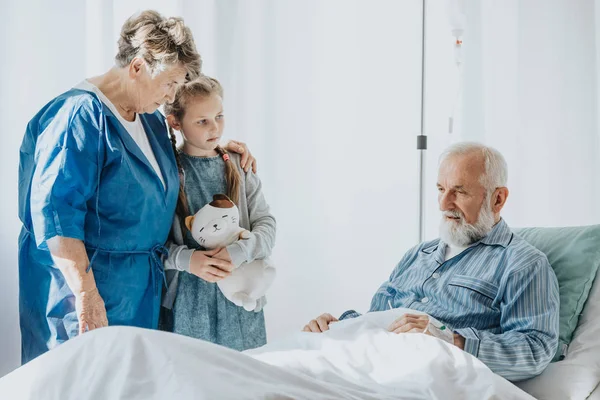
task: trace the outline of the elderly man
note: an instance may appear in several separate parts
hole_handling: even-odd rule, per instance
[[[454,335],[448,338],[456,346],[477,357],[496,373],[512,381],[527,379],[541,373],[554,356],[558,341],[559,293],[557,279],[544,254],[513,233],[500,215],[508,195],[506,161],[497,150],[475,143],[461,143],[451,146],[441,157],[437,184],[439,205],[443,215],[440,225],[440,239],[422,243],[409,251],[398,264],[387,281],[376,291],[369,311],[381,311],[391,308],[404,307],[423,312],[440,321],[452,329]],[[406,315],[392,323],[389,330],[399,334],[412,332],[429,333],[433,328],[428,315]],[[338,320],[330,314],[323,314],[305,326],[303,331],[320,332],[328,330],[328,325]],[[357,317],[358,313],[352,310],[344,313],[339,320]]]

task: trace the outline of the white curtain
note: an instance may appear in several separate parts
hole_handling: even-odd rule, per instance
[[[503,215],[511,226],[554,226],[600,224],[600,209],[597,202],[600,197],[600,106],[598,102],[600,63],[600,2],[592,0],[520,0],[492,1],[466,0],[465,5],[467,20],[464,39],[463,90],[458,113],[459,129],[448,136],[443,112],[430,116],[441,130],[440,139],[431,137],[433,154],[439,154],[442,146],[457,140],[472,140],[484,142],[497,148],[504,154],[508,162],[510,195]],[[437,206],[435,188],[429,183],[428,210],[433,212]],[[438,219],[428,215],[428,236],[436,236]],[[436,159],[429,158],[428,181],[435,182]],[[431,71],[434,76],[442,71]]]
[[[419,130],[420,52],[420,2],[379,1],[225,2],[212,2],[213,31],[197,37],[199,48],[207,61],[205,72],[218,77],[224,83],[226,112],[228,116],[226,135],[247,141],[256,153],[266,195],[278,220],[278,238],[274,256],[278,269],[278,277],[270,295],[266,313],[269,338],[273,339],[302,327],[310,319],[323,312],[338,314],[349,308],[367,309],[373,293],[390,272],[405,250],[417,241],[417,159],[415,137]]]
[[[226,137],[246,141],[257,157],[265,194],[278,221],[278,239],[273,257],[278,266],[278,277],[270,294],[266,313],[269,339],[300,329],[308,320],[323,312],[338,314],[348,308],[367,310],[371,296],[405,251],[417,241],[417,158],[414,141],[419,129],[420,85],[420,1],[274,1],[103,1],[99,0],[46,2],[36,1],[2,3],[7,41],[2,64],[1,124],[6,146],[2,146],[2,183],[6,190],[2,209],[2,254],[0,292],[3,318],[0,322],[0,376],[17,366],[19,358],[17,249],[16,242],[20,226],[17,217],[17,194],[18,150],[27,121],[46,102],[85,78],[104,72],[112,65],[119,29],[126,18],[138,10],[152,8],[166,15],[182,15],[191,28],[204,61],[204,72],[221,80],[225,89]]]

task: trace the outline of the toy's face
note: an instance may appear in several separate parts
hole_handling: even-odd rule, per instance
[[[192,227],[192,235],[199,245],[205,248],[210,249],[224,245],[224,242],[232,236],[232,234],[239,230],[239,212],[237,207],[227,208],[218,208],[210,206],[206,206],[196,214]]]

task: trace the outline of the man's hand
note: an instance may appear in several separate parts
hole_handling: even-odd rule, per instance
[[[329,330],[329,324],[333,323],[338,322],[338,319],[332,316],[331,314],[325,313],[315,319],[311,320],[307,325],[305,325],[302,331],[306,332],[321,333]]]
[[[252,155],[248,147],[245,143],[237,141],[231,140],[226,144],[225,148],[227,151],[236,153],[241,155],[240,166],[245,170],[243,171],[248,172],[251,167],[255,174],[257,169],[256,160]]]
[[[426,329],[429,323],[429,317],[426,315],[409,314],[405,314],[393,322],[388,329],[391,332],[399,334],[402,333],[424,333],[433,336],[431,333],[427,332]]]
[[[427,335],[434,336],[427,329],[429,322],[429,317],[426,315],[406,314],[393,322],[388,329],[391,332],[399,334],[402,333],[423,333]],[[458,334],[454,333],[453,336],[453,344],[462,350],[464,350],[465,342],[465,338]]]
[[[465,344],[465,338],[462,336],[456,333],[454,333],[453,338],[454,345],[461,349],[462,350],[464,350]]]
[[[226,261],[218,258],[213,258],[223,249],[216,249],[209,251],[201,251],[197,250],[193,252],[190,263],[190,272],[200,278],[208,282],[215,283],[229,276],[233,270],[233,266],[230,261]]]

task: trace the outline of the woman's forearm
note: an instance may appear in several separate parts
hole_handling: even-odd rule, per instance
[[[85,272],[89,265],[89,261],[84,244],[81,240],[57,236],[47,241],[50,252],[55,263],[63,275],[71,291],[76,295],[95,289],[96,285],[92,270]]]

